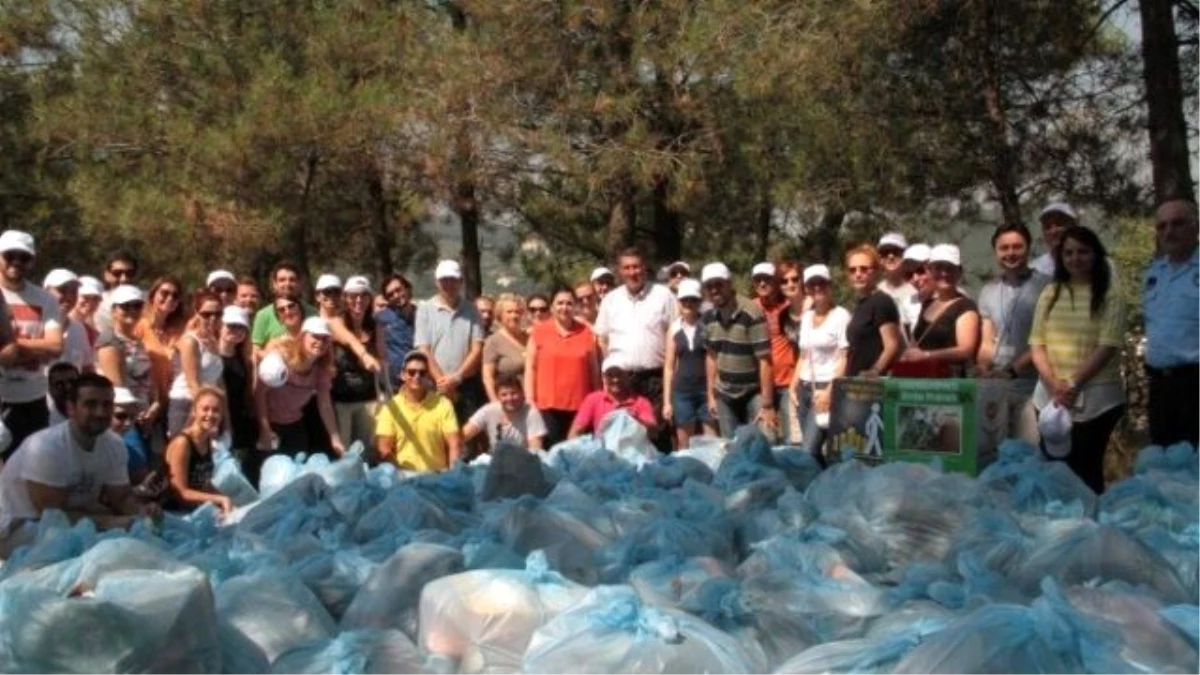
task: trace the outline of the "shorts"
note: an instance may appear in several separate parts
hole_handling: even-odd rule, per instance
[[[677,425],[693,424],[697,422],[706,423],[711,421],[711,415],[707,405],[707,398],[704,392],[688,393],[672,392],[673,421]]]

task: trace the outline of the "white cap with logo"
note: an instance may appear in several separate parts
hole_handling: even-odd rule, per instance
[[[463,276],[461,266],[457,261],[451,260],[442,260],[437,265],[435,271],[435,280],[448,279],[462,279]]]
[[[343,291],[348,294],[371,293],[371,287],[369,281],[365,276],[360,275],[356,275],[347,279]]]
[[[815,279],[822,279],[828,281],[832,278],[828,266],[821,264],[814,264],[805,268],[803,274],[803,280],[805,284]]]
[[[236,284],[236,278],[233,273],[227,270],[216,270],[208,274],[205,286],[210,287],[220,281],[227,281]]]
[[[705,265],[702,270],[701,277],[702,283],[707,283],[714,280],[723,280],[727,281],[731,279],[731,273],[728,267],[723,262],[714,262]]]
[[[286,362],[282,355],[275,351],[270,351],[263,357],[258,366],[258,373],[260,381],[269,388],[280,388],[287,382],[290,372]]]
[[[620,356],[616,354],[610,354],[603,360],[602,367],[602,373],[606,373],[614,369],[627,370],[625,360]]]
[[[611,270],[606,267],[598,267],[591,272],[590,281],[594,282],[605,277],[613,277],[615,280],[615,275]]]
[[[753,266],[751,274],[752,279],[762,276],[775,277],[777,271],[775,265],[769,262],[761,262]]]
[[[250,321],[249,312],[245,309],[241,307],[231,305],[224,308],[222,316],[222,320],[223,324],[231,326],[239,326],[250,329]]]
[[[15,230],[6,230],[0,236],[0,253],[15,251],[23,252],[32,255],[36,254],[34,237],[26,232]]]
[[[1071,453],[1071,438],[1072,418],[1069,410],[1054,401],[1041,410],[1039,417],[1039,431],[1045,446],[1047,454],[1054,458],[1062,459]]]
[[[908,247],[907,240],[903,234],[896,232],[888,232],[881,237],[878,243],[878,248],[895,247],[902,250]]]
[[[301,327],[301,332],[317,336],[327,337],[331,336],[331,331],[328,323],[324,318],[313,316],[305,319]]]
[[[932,250],[929,245],[922,243],[918,243],[910,246],[905,250],[903,258],[905,260],[922,263],[927,263],[930,259]]]
[[[122,285],[114,289],[112,293],[111,299],[114,306],[122,305],[133,302],[145,302],[145,296],[143,292],[135,286],[129,285]]]

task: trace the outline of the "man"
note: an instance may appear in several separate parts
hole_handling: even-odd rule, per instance
[[[1055,271],[1054,256],[1061,242],[1063,233],[1070,227],[1078,224],[1078,214],[1071,205],[1065,202],[1053,202],[1046,205],[1039,214],[1039,219],[1042,229],[1042,237],[1046,250],[1043,254],[1034,260],[1030,265],[1033,270],[1052,279]]]
[[[928,267],[932,250],[929,245],[922,243],[910,245],[905,251],[903,262],[907,279],[915,291],[904,303],[897,306],[905,340],[909,343],[914,342],[913,331],[920,317],[924,302],[931,297],[933,290],[933,281]]]
[[[1037,372],[1033,366],[1029,338],[1039,297],[1051,279],[1029,268],[1029,263],[1032,237],[1025,225],[1001,225],[992,236],[992,243],[1001,277],[986,284],[981,291],[978,305],[982,323],[982,339],[976,362],[982,378],[1008,380],[1005,397],[1009,425],[1005,437],[1015,437],[1036,445],[1039,438],[1036,413],[1030,402],[1037,380]]]
[[[271,274],[272,288],[275,298],[285,298],[300,304],[305,318],[314,316],[318,313],[315,308],[301,300],[301,275],[298,267],[289,262],[281,262],[274,266]],[[255,317],[251,336],[257,357],[260,350],[270,341],[287,333],[287,329],[279,319],[273,304],[259,309]]]
[[[600,301],[616,286],[616,279],[614,273],[606,267],[598,267],[593,270],[590,276],[590,281]]]
[[[238,280],[237,285],[235,304],[244,309],[252,316],[258,311],[261,304],[261,295],[256,281],[250,277],[243,277]]]
[[[1172,200],[1161,205],[1155,214],[1158,255],[1150,264],[1143,277],[1143,306],[1146,336],[1145,367],[1149,382],[1148,417],[1152,443],[1164,446],[1183,441],[1197,445],[1198,437],[1197,411],[1200,406],[1200,294],[1200,266],[1197,249],[1198,232],[1196,204],[1185,200]]]
[[[775,405],[774,380],[770,347],[764,314],[754,303],[735,295],[731,283],[731,274],[727,266],[720,262],[707,264],[702,271],[701,279],[712,306],[703,316],[708,353],[706,359],[708,405],[711,414],[717,418],[721,434],[730,439],[738,427],[744,424],[761,422],[769,429],[779,430],[779,421]]]
[[[114,389],[108,378],[89,372],[80,376],[73,385],[68,396],[68,421],[37,432],[26,439],[0,471],[0,531],[9,536],[26,521],[39,519],[48,508],[63,511],[72,522],[87,517],[102,529],[127,527],[135,518],[143,516],[154,517],[162,513],[156,505],[140,505],[135,497],[128,476],[126,450],[120,438],[109,431],[114,405]],[[21,543],[8,536],[9,551]]]
[[[217,296],[220,300],[222,307],[226,307],[235,304],[238,293],[238,283],[236,278],[231,271],[221,269],[211,272],[207,277],[206,282],[206,286],[208,290]]]
[[[576,302],[576,318],[589,326],[594,325],[598,315],[599,308],[598,295],[593,286],[590,282],[585,282],[578,285],[574,290],[574,294]]]
[[[490,450],[495,450],[500,443],[507,443],[535,450],[542,450],[546,429],[542,416],[538,410],[526,402],[521,379],[515,375],[506,373],[498,377],[496,382],[497,402],[487,404],[474,413],[463,428],[463,441],[468,443],[482,432],[485,436]]]
[[[13,435],[10,451],[30,435],[49,425],[49,413],[46,398],[48,391],[46,367],[61,356],[63,351],[63,325],[58,300],[42,288],[27,282],[28,275],[33,266],[35,253],[34,238],[25,232],[9,230],[0,235],[0,265],[3,269],[0,283],[12,320],[17,348],[21,351],[20,358],[4,370],[0,386],[0,406],[6,423]]]
[[[462,440],[454,409],[448,398],[428,387],[432,377],[431,360],[425,353],[413,351],[403,361],[401,375],[402,389],[387,403],[381,407],[376,416],[376,449],[381,460],[394,462],[400,469],[412,471],[439,471],[451,467],[461,456]]]
[[[105,293],[95,317],[95,327],[98,333],[111,329],[112,292],[121,285],[136,285],[138,270],[138,262],[135,256],[127,251],[121,251],[110,258],[103,275],[104,279]]]
[[[667,329],[678,316],[677,298],[664,285],[648,282],[643,256],[636,248],[630,248],[621,252],[617,258],[623,285],[603,296],[594,329],[604,356],[617,356],[630,375],[634,390],[650,399],[655,411],[662,411],[663,367],[665,357]],[[670,452],[670,433],[664,433],[653,439],[662,453]]]
[[[667,266],[665,270],[665,279],[668,286],[673,294],[677,293],[679,284],[683,279],[690,278],[690,266],[684,261],[677,261]]]
[[[430,300],[417,306],[414,336],[414,347],[429,358],[428,366],[439,393],[453,401],[459,424],[463,424],[476,409],[484,403],[485,396],[480,373],[484,335],[481,319],[473,303],[466,301],[461,295],[462,275],[460,264],[452,260],[442,260],[435,268],[435,278],[438,291]]]
[[[774,381],[774,398],[772,403],[775,410],[780,410],[789,400],[789,389],[795,370],[799,354],[797,344],[787,333],[787,316],[791,303],[783,294],[780,280],[775,265],[769,262],[762,262],[753,266],[751,274],[755,305],[761,310],[765,320],[771,352],[771,362]],[[787,415],[780,415],[779,438],[788,439],[790,432]]]
[[[495,300],[491,297],[486,295],[482,295],[475,299],[475,306],[480,318],[483,331],[485,337],[491,334],[493,329]]]
[[[71,317],[75,307],[79,301],[80,281],[73,272],[63,269],[54,269],[43,279],[43,287],[57,299],[61,318],[65,328],[63,352],[57,361],[71,363],[80,372],[89,372],[95,369],[95,354],[85,325]]]
[[[658,429],[658,423],[655,411],[650,400],[640,395],[632,388],[629,373],[619,357],[611,355],[604,360],[601,368],[603,383],[602,391],[593,392],[584,398],[568,433],[568,438],[573,439],[585,433],[596,433],[602,428],[605,421],[616,410],[624,410],[647,429],[647,434],[652,437]]]
[[[47,371],[48,387],[47,402],[50,412],[50,426],[66,421],[68,414],[68,400],[72,386],[81,374],[80,370],[70,362],[60,361],[50,366]]]
[[[914,286],[908,282],[904,260],[904,254],[908,246],[907,240],[902,234],[895,232],[890,232],[883,235],[879,240],[877,248],[880,258],[882,270],[882,279],[877,283],[877,288],[892,297],[902,315],[904,306],[910,303],[912,298],[916,293]]]
[[[376,313],[375,320],[382,334],[383,344],[381,345],[385,359],[388,382],[392,384],[399,382],[405,356],[414,349],[414,340],[416,305],[412,303],[412,285],[403,275],[394,275],[384,279],[382,286],[383,294],[386,301],[385,307]]]

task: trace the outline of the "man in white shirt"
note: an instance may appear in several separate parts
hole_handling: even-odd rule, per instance
[[[0,235],[0,289],[10,312],[15,333],[15,342],[21,353],[15,363],[4,368],[0,386],[0,409],[13,436],[10,452],[31,434],[49,425],[49,411],[46,400],[48,386],[45,368],[63,353],[63,326],[57,299],[39,286],[26,281],[35,260],[34,238],[26,232],[9,230]]]
[[[71,314],[79,299],[80,281],[74,273],[65,269],[54,269],[43,280],[43,287],[58,300],[60,314],[65,330],[63,352],[57,361],[71,363],[82,373],[94,370],[95,362],[94,350],[88,338],[87,329],[82,323],[71,318]]]
[[[490,450],[495,450],[502,442],[533,450],[542,450],[546,429],[542,416],[536,408],[527,403],[521,381],[515,374],[505,374],[497,377],[496,390],[499,400],[483,406],[473,414],[464,426],[462,431],[464,442],[469,442],[481,433],[485,435]]]
[[[68,399],[68,421],[37,432],[26,439],[0,471],[0,557],[20,544],[13,535],[25,521],[39,519],[49,508],[63,511],[71,521],[90,517],[100,529],[128,526],[136,516],[157,516],[161,512],[155,504],[142,505],[136,499],[128,479],[126,449],[121,439],[109,431],[114,403],[114,390],[110,380],[100,375],[92,373],[80,376],[72,386]]]
[[[605,356],[616,355],[630,372],[633,389],[650,400],[657,415],[663,408],[663,366],[665,357],[667,329],[678,316],[678,308],[675,296],[666,286],[648,281],[644,257],[637,248],[628,248],[618,254],[618,265],[623,284],[603,297],[593,329]],[[659,431],[655,443],[669,453],[671,432]]]

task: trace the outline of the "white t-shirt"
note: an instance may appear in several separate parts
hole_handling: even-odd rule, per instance
[[[64,336],[63,351],[60,357],[54,362],[66,362],[75,365],[81,372],[88,368],[95,367],[95,355],[94,350],[89,340],[86,327],[81,323],[75,320],[66,318],[66,331]]]
[[[1051,254],[1048,252],[1039,256],[1030,263],[1030,267],[1037,272],[1053,279],[1055,268],[1054,260]]]
[[[814,325],[815,310],[808,310],[802,315],[798,341],[800,350],[798,363],[801,381],[822,383],[831,381],[834,377],[840,350],[848,350],[847,328],[851,318],[851,313],[841,306],[833,308],[819,326]]]
[[[207,347],[203,341],[197,340],[200,351],[200,359],[198,377],[201,386],[219,386],[223,371],[223,360],[220,355]],[[182,370],[182,360],[178,347],[172,353],[172,366],[174,377],[167,397],[172,400],[188,401],[192,400],[192,395],[187,383],[186,377]],[[179,347],[186,345],[181,341]]]
[[[666,285],[648,282],[639,295],[632,296],[627,287],[623,285],[610,291],[601,302],[597,319],[593,329],[596,335],[607,339],[608,354],[620,357],[628,370],[635,371],[662,369],[664,363],[667,329],[678,315],[677,301]]]
[[[1,289],[11,314],[17,337],[25,339],[42,339],[47,330],[52,328],[61,330],[62,326],[58,302],[49,292],[27,281],[21,291]],[[44,363],[31,368],[17,367],[4,369],[3,378],[0,382],[0,400],[10,403],[25,403],[44,397],[49,390]]]
[[[0,528],[6,527],[14,520],[40,517],[31,502],[25,481],[32,481],[69,490],[66,509],[85,510],[97,504],[102,487],[127,485],[129,481],[127,469],[127,451],[121,439],[112,432],[106,432],[97,438],[92,451],[86,451],[76,442],[70,431],[70,422],[63,422],[33,434],[25,440],[0,471]]]
[[[517,415],[513,422],[509,422],[500,403],[492,402],[479,409],[469,418],[468,423],[482,430],[487,436],[489,447],[493,448],[502,441],[512,443],[520,447],[527,447],[529,437],[543,436],[547,433],[543,418],[538,410],[527,403]]]

